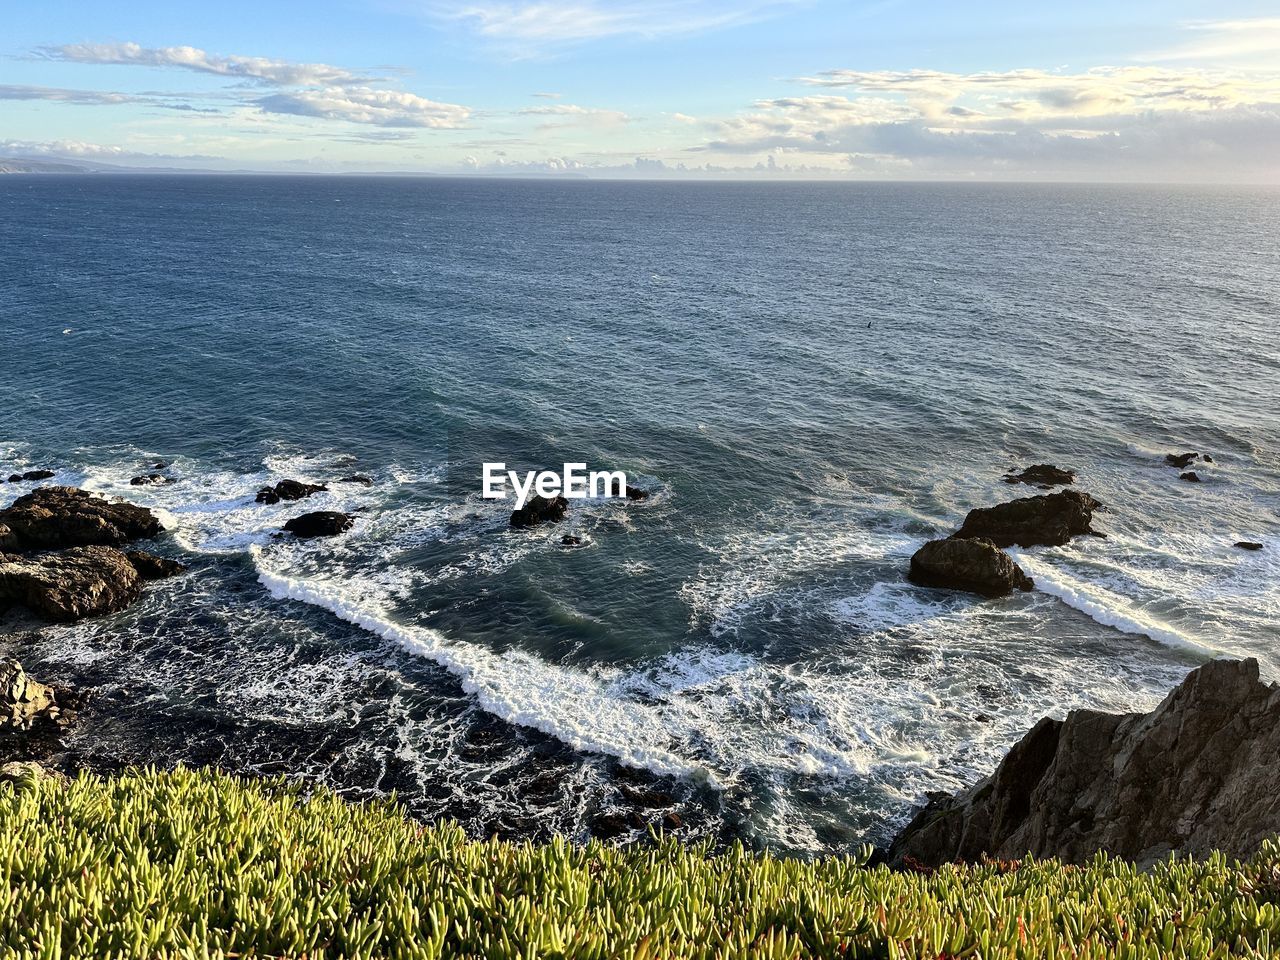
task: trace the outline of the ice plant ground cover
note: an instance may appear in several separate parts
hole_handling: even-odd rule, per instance
[[[1280,846],[1270,843],[1249,863],[1172,861],[1145,873],[1102,856],[1082,867],[1043,861],[946,867],[930,875],[864,867],[861,858],[779,859],[734,848],[720,854],[667,839],[630,848],[469,840],[457,826],[415,824],[393,803],[357,806],[323,790],[307,795],[297,786],[180,768],[172,772],[143,771],[105,780],[85,774],[69,784],[33,777],[0,786],[0,952],[12,957],[449,957],[700,958],[723,957],[1189,957],[1268,956],[1280,936]]]

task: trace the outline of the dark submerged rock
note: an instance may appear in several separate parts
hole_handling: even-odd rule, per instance
[[[176,575],[186,571],[187,567],[183,564],[174,560],[157,556],[144,551],[136,550],[130,550],[124,552],[128,560],[144,581],[152,581]]]
[[[273,504],[283,501],[296,501],[310,496],[315,493],[327,491],[327,486],[320,484],[313,484],[291,479],[286,479],[278,482],[273,486],[265,486],[259,489],[255,499],[257,503]]]
[[[1073,484],[1075,479],[1075,471],[1059,468],[1051,464],[1039,464],[1028,467],[1019,473],[1011,473],[1004,476],[1003,481],[1010,484],[1016,484],[1020,483],[1047,487]]]
[[[564,534],[561,539],[561,545],[567,548],[579,547],[583,545],[583,541],[581,537],[569,534]]]
[[[520,508],[512,512],[509,525],[514,528],[526,528],[535,526],[545,522],[559,522],[567,515],[568,501],[563,495],[550,498],[534,495]]]
[[[930,540],[912,556],[908,579],[921,586],[963,590],[991,598],[1006,596],[1014,590],[1030,591],[1035,584],[1015,562],[988,539],[981,538]]]
[[[1069,542],[1073,537],[1092,533],[1091,524],[1093,512],[1104,506],[1089,494],[1073,490],[1019,499],[995,506],[971,510],[959,531],[952,536],[957,539],[986,538],[998,547],[1047,545],[1056,546]]]
[[[1260,542],[1248,541],[1238,541],[1233,545],[1237,548],[1248,551],[1261,551],[1265,546]]]
[[[130,484],[135,486],[158,485],[172,483],[174,478],[158,473],[152,473],[147,475],[141,475],[131,478]]]
[[[304,539],[338,535],[350,529],[354,523],[354,518],[349,514],[333,511],[315,511],[290,519],[284,524],[284,530],[294,534],[297,538]]]
[[[1188,471],[1180,474],[1180,479],[1188,482],[1199,483],[1203,481],[1195,471]]]
[[[1180,469],[1184,469],[1193,461],[1197,459],[1199,455],[1193,452],[1178,454],[1167,454],[1165,458],[1166,464]]]
[[[71,622],[120,610],[135,602],[142,593],[143,579],[125,554],[111,547],[93,545],[68,548],[61,552],[31,557],[10,556],[0,563],[0,599],[20,604],[49,619],[62,622]]]
[[[1073,710],[1064,721],[1043,718],[1009,753],[993,775],[958,796],[936,796],[893,841],[889,859],[898,866],[913,860],[931,866],[953,861],[975,861],[986,855],[1000,859],[1018,859],[1029,854],[1082,863],[1101,850],[1146,866],[1173,851],[1200,857],[1217,848],[1231,857],[1249,857],[1280,824],[1280,793],[1275,786],[1276,757],[1280,754],[1280,688],[1260,681],[1256,660],[1213,661],[1194,671],[1151,713],[1118,715],[1088,710]]]
[[[0,511],[0,550],[23,552],[56,549],[74,546],[100,545],[113,546],[134,540],[155,538],[164,530],[160,521],[150,510],[129,503],[107,500],[78,488],[55,486],[40,488],[18,499],[8,508]]]
[[[628,500],[635,501],[642,501],[648,499],[650,495],[649,491],[629,485],[625,487],[625,496]]]
[[[358,474],[354,474],[340,478],[337,482],[342,483],[354,483],[369,487],[373,485],[374,481],[369,476]]]
[[[37,481],[51,478],[55,476],[55,471],[44,469],[38,469],[19,473],[11,474],[8,478],[8,482],[14,483],[28,481]]]

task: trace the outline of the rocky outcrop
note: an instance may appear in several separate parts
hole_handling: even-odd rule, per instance
[[[628,485],[624,491],[626,499],[633,501],[643,501],[648,499],[650,495],[649,491]]]
[[[76,712],[66,701],[72,699],[66,691],[38,681],[25,672],[21,664],[14,660],[0,661],[0,778],[0,782],[28,777],[41,777],[52,774],[31,761],[46,759],[60,747],[59,736],[75,720]]]
[[[374,482],[370,477],[360,474],[355,474],[339,478],[336,482],[341,483],[349,483],[358,484],[367,487],[371,487]]]
[[[959,796],[936,796],[896,838],[889,851],[890,862],[935,865],[953,861],[976,861],[984,855],[1013,860],[1031,854],[1080,864],[1101,850],[1146,866],[1173,851],[1200,857],[1215,849],[1240,858],[1253,854],[1263,839],[1280,831],[1280,688],[1260,681],[1257,661],[1213,661],[1194,671],[1152,713],[1117,715],[1088,710],[1072,711],[1064,721],[1043,718],[1009,753],[993,775]]]
[[[255,498],[256,503],[273,504],[283,501],[296,501],[310,496],[315,493],[324,492],[328,490],[327,486],[320,484],[313,484],[291,479],[286,479],[280,481],[273,486],[265,486],[259,489]]]
[[[1004,476],[1003,481],[1010,484],[1026,484],[1047,487],[1073,484],[1075,479],[1075,471],[1059,468],[1051,464],[1038,464],[1029,467],[1018,473],[1011,473]]]
[[[960,529],[953,536],[958,539],[985,538],[998,547],[1047,545],[1052,546],[1063,545],[1074,537],[1092,533],[1092,514],[1103,505],[1089,494],[1076,491],[1063,491],[1058,493],[1018,499],[996,506],[971,510]]]
[[[143,579],[125,554],[111,547],[95,546],[71,547],[64,551],[30,557],[6,556],[0,564],[0,599],[20,604],[43,616],[56,621],[69,622],[117,611],[136,601],[141,594]]]
[[[8,478],[8,482],[12,483],[28,481],[37,481],[51,478],[55,476],[55,471],[44,469],[37,469],[24,472],[11,474]]]
[[[132,540],[153,538],[162,532],[163,526],[157,517],[145,508],[119,501],[110,501],[86,491],[70,487],[55,486],[40,488],[18,499],[9,507],[0,511],[0,551],[23,552],[93,545],[115,546]]]
[[[1180,474],[1180,479],[1184,481],[1196,483],[1202,482],[1201,477],[1194,471],[1187,471]]]
[[[1263,549],[1264,545],[1260,542],[1248,541],[1239,541],[1234,544],[1234,547],[1248,551],[1259,551]]]
[[[14,660],[0,662],[0,733],[9,733],[13,731],[29,731],[40,724],[56,722],[60,712],[54,688],[28,676],[20,663]]]
[[[514,528],[528,528],[547,522],[559,522],[567,515],[568,501],[563,495],[550,498],[534,495],[522,507],[512,512],[509,525]]]
[[[1199,454],[1194,452],[1189,452],[1178,454],[1166,454],[1165,461],[1167,465],[1180,469],[1184,469],[1195,460],[1199,458]]]
[[[177,575],[186,571],[187,567],[178,561],[157,556],[144,551],[136,550],[129,550],[124,552],[130,563],[144,581],[153,581]]]
[[[338,535],[350,529],[354,523],[354,517],[348,514],[334,511],[316,511],[290,519],[284,524],[284,529],[301,539],[307,539]]]
[[[130,484],[134,486],[163,485],[173,482],[174,478],[165,475],[160,473],[151,473],[149,474],[136,476],[130,479]]]
[[[911,558],[909,579],[920,586],[956,589],[975,593],[991,598],[1007,595],[1016,589],[1026,591],[1033,589],[1034,583],[1014,561],[989,540],[980,538],[958,539],[932,540],[920,548]]]

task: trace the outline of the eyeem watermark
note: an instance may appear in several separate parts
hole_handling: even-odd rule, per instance
[[[483,466],[483,479],[482,496],[487,499],[506,499],[508,484],[516,495],[516,509],[521,509],[533,493],[546,499],[562,495],[567,498],[610,497],[624,497],[627,490],[627,479],[624,471],[587,471],[586,463],[564,463],[562,474],[551,470],[526,472],[522,477],[516,470],[507,470],[506,464],[501,462],[485,462]]]

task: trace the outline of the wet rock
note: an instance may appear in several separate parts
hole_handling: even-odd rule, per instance
[[[1165,458],[1166,464],[1180,469],[1184,469],[1193,461],[1197,459],[1199,455],[1193,452],[1178,454],[1167,454]]]
[[[284,530],[293,534],[300,539],[306,539],[338,535],[350,529],[354,523],[354,517],[349,514],[333,511],[315,511],[290,519],[284,526]]]
[[[625,496],[628,500],[635,501],[642,501],[648,499],[650,495],[649,491],[629,485],[625,487]]]
[[[10,556],[0,563],[0,599],[20,604],[49,619],[62,622],[71,622],[120,610],[135,602],[142,593],[143,579],[125,554],[111,547],[94,545],[70,548],[61,552],[30,557]]]
[[[112,546],[139,539],[152,539],[164,531],[160,521],[149,509],[118,501],[110,501],[78,488],[55,486],[38,489],[18,499],[8,508],[0,511],[0,550],[20,552],[55,549],[74,546],[101,545]]]
[[[1035,584],[1014,561],[989,540],[983,538],[951,539],[929,541],[912,556],[908,579],[920,586],[963,590],[991,598],[1007,595],[1015,590],[1030,591]]]
[[[1101,850],[1146,866],[1174,851],[1197,857],[1219,849],[1231,857],[1247,858],[1280,826],[1280,792],[1275,789],[1275,763],[1280,751],[1280,688],[1260,681],[1257,661],[1218,660],[1196,669],[1152,713],[1119,715],[1087,710],[1072,711],[1064,721],[1043,718],[1008,754],[993,775],[958,796],[935,796],[893,842],[889,858],[899,866],[910,859],[932,866],[953,861],[978,861],[984,854],[1000,859],[1018,859],[1029,854],[1082,863]]]
[[[151,465],[151,470],[164,470],[168,468],[169,464],[165,461],[160,460]]]
[[[38,469],[19,473],[11,474],[8,478],[8,482],[14,483],[28,481],[37,481],[51,478],[55,476],[55,471],[44,469]]]
[[[159,485],[167,484],[173,482],[174,478],[158,473],[153,473],[146,475],[142,475],[131,478],[130,484],[134,486]]]
[[[614,839],[628,833],[632,830],[632,826],[627,817],[618,813],[607,813],[596,816],[590,823],[590,828],[592,835],[599,839],[606,840]]]
[[[525,505],[511,513],[510,526],[514,528],[528,528],[547,522],[559,522],[566,516],[568,508],[568,500],[563,496],[548,498],[536,495],[526,501]]]
[[[629,802],[638,806],[648,808],[660,808],[669,807],[675,804],[675,797],[665,791],[655,788],[640,787],[623,784],[619,788],[623,797]]]
[[[187,568],[184,564],[174,560],[157,556],[144,551],[136,550],[130,550],[124,552],[128,560],[144,581],[152,581],[162,579],[185,572]]]
[[[256,503],[273,504],[283,501],[296,501],[310,496],[315,493],[327,491],[327,486],[320,484],[313,484],[291,479],[286,479],[280,481],[273,486],[265,486],[259,489],[255,498]]]
[[[1248,551],[1261,551],[1265,546],[1260,542],[1248,541],[1239,541],[1234,544],[1235,547]]]
[[[1004,476],[1003,481],[1010,484],[1021,484],[1038,485],[1044,487],[1073,484],[1075,479],[1075,471],[1059,468],[1051,464],[1038,464],[1029,467],[1018,473],[1011,473]]]
[[[1199,483],[1203,481],[1195,471],[1188,471],[1180,474],[1180,479],[1188,482]]]
[[[1201,457],[1202,461],[1206,463],[1215,463],[1214,459],[1208,454],[1202,454]]]
[[[569,534],[564,534],[561,539],[561,545],[567,548],[579,547],[583,545],[583,541],[581,537]]]
[[[372,486],[374,482],[370,477],[359,474],[354,474],[340,478],[337,482],[342,483],[353,483],[362,485],[368,487]]]
[[[669,831],[680,830],[683,826],[683,820],[679,813],[672,811],[665,814],[662,820],[663,827]]]
[[[953,537],[957,539],[986,538],[998,547],[1047,545],[1056,546],[1069,542],[1073,537],[1092,533],[1091,522],[1094,511],[1101,509],[1103,504],[1088,494],[1073,490],[1019,499],[988,508],[977,508],[969,512],[961,528]]]

